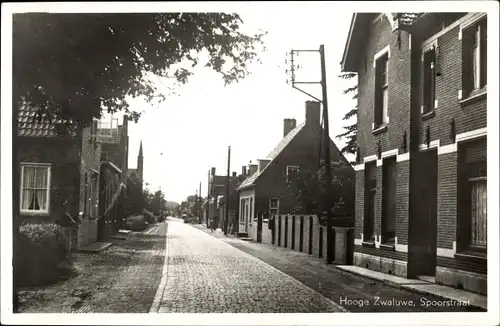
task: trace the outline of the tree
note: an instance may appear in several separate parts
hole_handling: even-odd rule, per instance
[[[344,132],[335,137],[339,139],[344,138],[347,140],[347,144],[340,150],[344,154],[355,154],[357,147],[357,121],[344,127]],[[356,84],[343,91],[344,94],[354,94],[352,98],[357,101],[358,95],[358,85]],[[353,108],[344,115],[343,120],[349,120],[353,117],[357,117],[358,104],[357,106],[357,102],[354,108]],[[357,76],[357,74],[353,73],[344,73],[339,76],[339,78],[349,80]]]
[[[240,31],[241,17],[236,14],[214,13],[176,13],[66,14],[29,13],[13,15],[13,81],[14,103],[22,102],[39,108],[38,118],[63,119],[67,131],[81,125],[88,126],[94,117],[99,118],[103,107],[109,112],[124,111],[137,121],[141,113],[131,111],[127,102],[127,97],[142,97],[148,101],[162,100],[166,95],[157,88],[159,78],[170,81],[169,87],[186,83],[193,73],[192,69],[202,61],[200,54],[205,53],[208,57],[204,64],[221,75],[226,85],[243,78],[249,74],[248,64],[258,59],[259,50],[264,50],[262,38],[266,33],[247,35]],[[176,66],[182,62],[190,65]]]
[[[13,109],[12,130],[13,142],[13,207],[13,229],[14,249],[18,246],[18,209],[19,197],[15,189],[19,183],[16,139],[18,122],[18,109],[20,105],[29,105],[38,108],[36,119],[46,119],[51,122],[57,122],[58,132],[67,133],[81,126],[89,126],[94,118],[100,118],[102,109],[112,112],[125,111],[136,123],[140,116],[139,112],[131,111],[127,102],[128,97],[141,97],[150,102],[163,99],[166,95],[157,88],[156,83],[162,79],[170,81],[169,88],[173,89],[176,85],[186,83],[192,74],[192,69],[201,61],[200,54],[204,52],[209,55],[204,65],[221,74],[226,85],[248,76],[248,64],[258,59],[257,55],[260,45],[264,51],[262,38],[265,34],[246,35],[240,31],[241,18],[236,14],[212,13],[176,13],[70,14],[26,13],[13,15]],[[16,251],[14,251],[14,312],[17,310]],[[175,67],[182,61],[190,64],[184,67]]]
[[[324,165],[317,170],[304,169],[295,173],[293,178],[288,183],[289,188],[296,199],[298,204],[296,210],[300,210],[303,213],[311,213],[319,215],[321,223],[326,223],[326,207],[323,198],[325,198],[326,184],[325,176],[326,172]],[[331,166],[332,174],[331,187],[333,204],[331,209],[334,217],[351,217],[354,213],[354,199],[355,183],[352,173],[352,169],[347,162],[332,162]]]

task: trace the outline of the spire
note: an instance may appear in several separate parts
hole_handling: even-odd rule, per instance
[[[141,139],[139,152],[138,156],[141,157],[143,156],[143,152],[142,141]]]

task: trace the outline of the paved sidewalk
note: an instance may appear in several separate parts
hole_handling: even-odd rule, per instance
[[[73,278],[48,286],[27,288],[21,289],[20,294],[21,301],[20,312],[37,313],[147,313],[154,298],[155,292],[160,281],[164,258],[167,224],[161,223],[152,234],[135,235],[123,240],[112,239],[113,246],[99,253],[74,253],[75,267],[79,275]]]
[[[275,246],[240,240],[232,236],[224,236],[221,231],[211,232],[201,225],[192,226],[222,240],[236,248],[248,253],[291,276],[352,312],[454,312],[465,311],[469,312],[478,311],[484,312],[484,310],[476,307],[458,305],[456,301],[445,300],[433,295],[425,295],[404,289],[394,287],[384,283],[337,269],[334,265],[326,265],[321,259],[302,253]]]
[[[487,310],[487,297],[463,290],[424,281],[408,279],[371,270],[362,267],[349,265],[351,266],[337,266],[337,268],[359,275],[390,284],[394,286],[399,287],[427,295],[434,295],[445,299],[458,301],[469,302],[473,306]]]
[[[169,222],[169,228],[167,236],[167,259],[163,278],[158,291],[158,295],[151,308],[150,312],[169,313],[207,313],[236,312],[257,313],[343,312],[342,308],[327,298],[267,264],[233,247],[228,244],[182,222]]]

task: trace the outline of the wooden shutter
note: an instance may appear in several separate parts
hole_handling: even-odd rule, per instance
[[[481,63],[480,70],[480,83],[481,87],[485,86],[487,83],[487,20],[486,18],[481,21],[480,26],[480,38],[481,36],[480,45],[480,65]]]

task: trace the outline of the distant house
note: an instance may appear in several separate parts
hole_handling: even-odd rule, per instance
[[[17,137],[14,141],[17,151],[17,171],[19,178],[19,185],[14,189],[19,189],[20,194],[19,207],[19,215],[20,223],[41,223],[58,222],[65,225],[71,225],[71,249],[78,249],[97,240],[98,207],[99,201],[98,197],[100,174],[101,147],[97,138],[97,119],[89,128],[79,128],[74,132],[67,134],[63,132],[65,128],[63,122],[51,119],[45,114],[38,116],[36,107],[21,106],[18,111],[18,124]]]
[[[250,164],[247,177],[238,188],[239,194],[239,224],[238,231],[240,235],[247,235],[251,224],[257,219],[258,214],[262,213],[268,216],[281,214],[292,213],[297,204],[296,197],[292,194],[287,182],[287,177],[301,169],[306,169],[317,172],[319,166],[320,140],[323,130],[320,124],[320,102],[307,101],[305,111],[305,122],[297,126],[295,119],[284,119],[284,137],[274,149],[263,159],[259,159],[257,164]],[[331,161],[341,161],[348,163],[335,144],[329,138]]]
[[[233,233],[238,232],[238,219],[237,219],[239,211],[239,197],[238,188],[242,181],[244,180],[245,176],[246,167],[243,167],[243,172],[240,176],[235,172],[233,172],[230,178],[229,199],[229,207],[228,232]],[[218,210],[219,212],[218,216],[220,221],[224,221],[226,214],[226,193],[224,193],[224,196],[220,198]],[[223,225],[220,226],[223,227]]]

